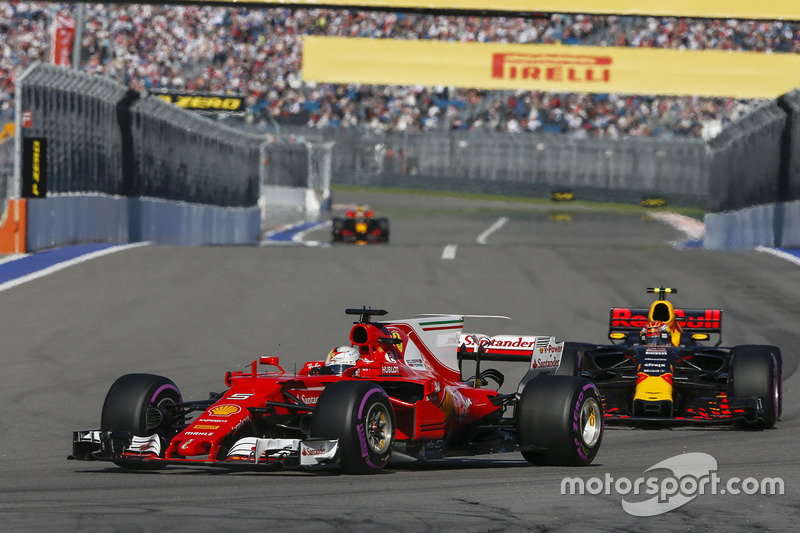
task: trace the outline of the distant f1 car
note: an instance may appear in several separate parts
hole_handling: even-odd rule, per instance
[[[666,294],[676,294],[677,289],[663,287],[646,289],[658,296],[649,308],[610,308],[609,345],[566,342],[560,373],[579,375],[592,381],[602,393],[606,423],[649,424],[691,424],[732,423],[740,428],[771,428],[780,417],[782,405],[782,357],[779,347],[768,345],[744,345],[722,348],[722,311],[718,309],[703,309],[675,308],[666,298]],[[717,343],[711,346],[702,343],[717,334]]]
[[[154,374],[124,374],[111,387],[104,402],[99,429],[74,431],[72,459],[110,461],[127,469],[158,469],[171,465],[255,468],[338,466],[343,473],[370,473],[384,468],[393,452],[426,459],[500,452],[520,452],[530,463],[546,465],[588,465],[594,458],[602,442],[603,420],[600,395],[595,386],[583,377],[554,375],[564,347],[552,337],[527,335],[489,337],[462,333],[464,315],[428,315],[407,320],[372,321],[387,312],[375,309],[347,309],[346,313],[360,316],[349,332],[351,345],[334,349],[327,360],[308,361],[296,374],[284,371],[277,357],[263,357],[251,363],[248,370],[226,373],[224,392],[211,394],[208,400],[186,400],[173,381]],[[480,369],[481,364],[496,360],[524,361],[529,367],[516,392],[500,393],[504,376],[494,368]],[[475,375],[462,379],[463,361],[474,361]]]
[[[356,210],[348,209],[345,213],[345,217],[332,217],[332,241],[339,242],[361,244],[388,243],[389,239],[389,222],[387,218],[376,218],[373,211],[360,205]]]

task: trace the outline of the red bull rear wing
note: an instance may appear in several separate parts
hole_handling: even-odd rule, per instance
[[[676,324],[687,334],[717,334],[721,336],[722,309],[674,308]],[[613,333],[621,333],[638,332],[646,325],[649,309],[647,308],[616,307],[610,309],[609,338],[616,338]]]

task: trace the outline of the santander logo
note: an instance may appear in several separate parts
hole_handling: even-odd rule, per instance
[[[559,366],[560,362],[560,358],[553,359],[536,359],[532,360],[531,368],[555,368]]]

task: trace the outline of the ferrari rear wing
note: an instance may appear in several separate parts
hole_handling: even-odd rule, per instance
[[[557,343],[554,337],[530,335],[499,335],[492,337],[480,334],[461,334],[459,340],[459,358],[463,360],[474,360],[478,357],[484,361],[524,362],[529,364],[533,356],[548,361],[549,365],[557,367],[563,350],[563,342]]]

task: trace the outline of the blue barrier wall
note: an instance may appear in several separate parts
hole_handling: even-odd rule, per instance
[[[775,204],[765,204],[767,205],[753,206],[726,213],[710,213],[705,216],[706,233],[704,239],[704,247],[708,249],[724,250],[750,249],[760,246],[774,246]]]
[[[134,222],[131,226],[133,235],[132,241],[149,241],[159,244],[184,245],[190,246],[215,245],[256,244],[260,242],[261,210],[257,205],[252,207],[226,207],[181,203],[155,199],[133,198],[130,202],[131,217]]]
[[[260,226],[261,214],[258,206],[239,208],[192,204],[154,199],[98,195],[68,195],[28,200],[27,249],[33,251],[71,243],[99,241],[122,243],[148,241],[158,244],[190,246],[203,245],[230,245],[257,244],[260,240]]]

